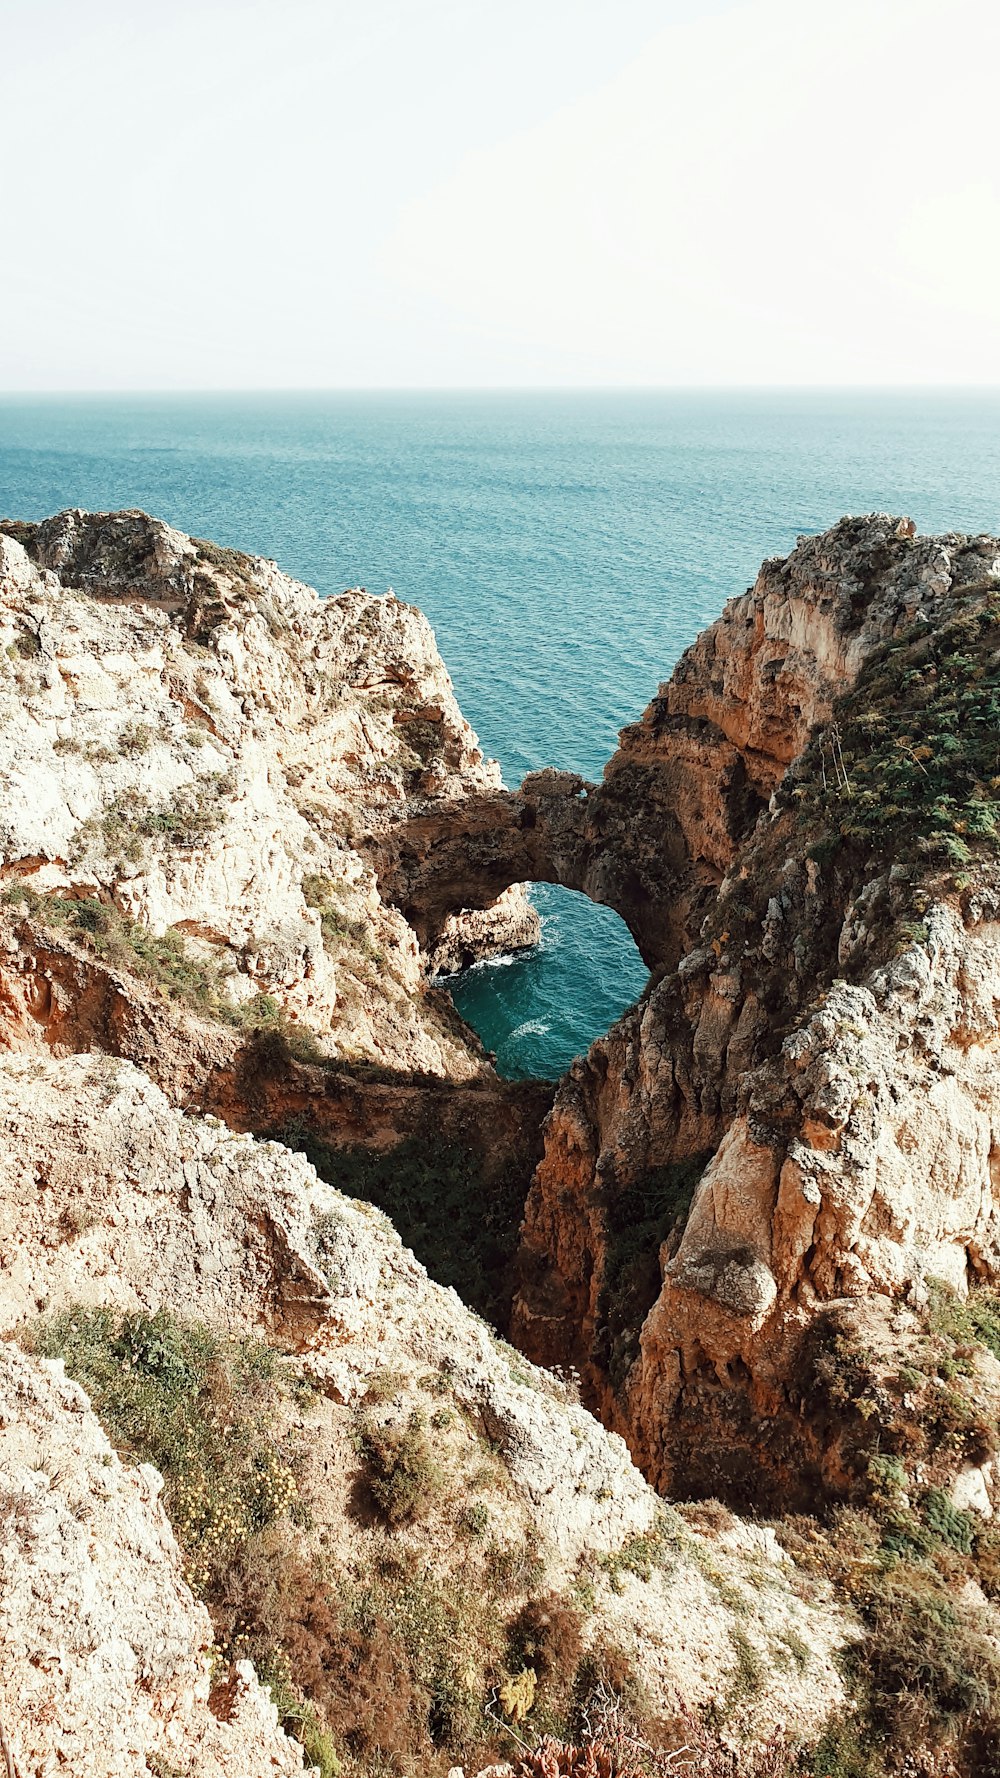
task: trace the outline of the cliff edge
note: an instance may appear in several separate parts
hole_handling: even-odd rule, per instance
[[[322,602],[271,564],[186,537],[143,515],[65,513],[41,525],[0,524],[0,1352],[0,1722],[19,1778],[70,1765],[88,1778],[343,1770],[359,1778],[501,1761],[504,1773],[686,1771],[765,1778],[992,1778],[999,1720],[1000,1237],[995,1204],[1000,1146],[1000,544],[988,537],[923,539],[896,517],[850,518],[771,563],[686,654],[595,784],[549,769],[509,793],[477,749],[420,613],[355,590]],[[534,934],[523,884],[560,881],[618,909],[651,968],[646,993],[555,1089],[502,1081],[432,974]],[[384,1203],[435,1262],[435,1282],[371,1199]]]

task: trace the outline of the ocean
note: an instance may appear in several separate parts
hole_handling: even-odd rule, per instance
[[[598,777],[622,725],[636,719],[694,635],[753,580],[760,561],[847,513],[879,509],[912,515],[920,531],[1000,531],[1000,394],[996,393],[514,392],[199,396],[0,397],[0,513],[35,520],[66,507],[141,507],[200,537],[265,555],[327,595],[354,584],[395,592],[428,613],[466,714],[511,785],[544,764]],[[543,938],[535,952],[471,970],[449,984],[462,1013],[478,1029],[507,1075],[557,1075],[641,992],[646,972],[619,917],[565,890],[535,887]]]

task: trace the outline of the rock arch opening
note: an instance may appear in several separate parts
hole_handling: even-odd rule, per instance
[[[446,980],[458,1010],[495,1054],[498,1073],[508,1078],[560,1078],[575,1057],[583,1053],[643,991],[649,974],[625,921],[609,907],[595,903],[584,894],[558,885],[539,883],[529,891],[540,917],[541,939],[533,949],[474,966]]]

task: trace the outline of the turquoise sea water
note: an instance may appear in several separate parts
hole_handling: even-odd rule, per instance
[[[527,771],[549,763],[597,777],[622,725],[638,716],[685,646],[731,595],[749,585],[763,556],[788,551],[798,534],[824,528],[844,512],[883,509],[912,514],[921,530],[1000,531],[1000,394],[648,393],[421,394],[0,398],[0,513],[32,520],[71,505],[102,509],[137,505],[194,534],[267,555],[326,594],[354,584],[395,591],[428,612],[466,714],[512,785]],[[504,1072],[556,1074],[638,994],[646,976],[618,917],[566,892],[537,888],[544,933],[538,953],[471,971],[452,985],[459,1006],[496,1052]]]

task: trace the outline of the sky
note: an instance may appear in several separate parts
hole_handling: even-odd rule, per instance
[[[0,390],[1000,384],[1000,135],[995,124],[1000,8],[988,0],[372,0],[0,0],[0,212],[5,239],[0,280]]]

